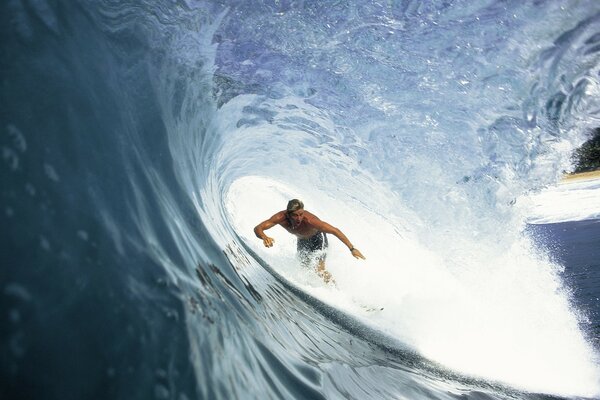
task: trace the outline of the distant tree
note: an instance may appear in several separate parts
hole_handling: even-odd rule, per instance
[[[600,128],[595,128],[590,139],[574,152],[573,157],[573,161],[576,167],[574,171],[575,173],[592,171],[600,169]]]

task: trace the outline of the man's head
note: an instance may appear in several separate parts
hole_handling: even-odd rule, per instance
[[[300,225],[303,219],[304,210],[304,206],[303,202],[297,199],[293,199],[288,202],[287,209],[287,213],[294,228]]]
[[[289,201],[287,205],[287,212],[289,213],[302,209],[304,209],[304,205],[303,202],[297,199],[293,199]]]

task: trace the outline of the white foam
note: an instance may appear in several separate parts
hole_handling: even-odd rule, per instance
[[[437,253],[421,242],[415,233],[392,216],[388,220],[359,203],[346,200],[342,202],[312,187],[303,191],[268,178],[254,176],[239,179],[232,184],[227,195],[226,207],[232,224],[239,234],[256,252],[285,277],[308,292],[339,308],[356,315],[378,329],[394,336],[427,357],[461,372],[508,384],[526,390],[564,395],[594,396],[600,392],[599,372],[592,347],[585,340],[557,273],[557,267],[534,255],[525,238],[516,241],[512,248],[499,250],[492,244],[447,237],[448,245],[456,248],[455,257],[446,260],[443,252]],[[327,267],[336,280],[336,288],[328,287],[311,271],[302,270],[295,261],[295,238],[280,227],[274,227],[267,233],[275,239],[275,247],[267,249],[253,233],[253,227],[285,207],[290,198],[302,198],[307,209],[343,231],[368,259],[356,260],[336,238],[330,235]],[[383,311],[371,313],[365,312],[365,307],[384,307]]]
[[[528,216],[527,223],[537,224],[552,223],[571,221],[577,221],[593,219],[600,219],[600,179],[566,182],[557,186],[551,187],[533,195],[519,199],[520,204],[527,209]]]

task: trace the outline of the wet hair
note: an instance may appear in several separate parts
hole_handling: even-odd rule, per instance
[[[297,199],[293,199],[289,201],[287,205],[287,213],[291,213],[300,209],[302,209],[305,207],[304,206],[303,202]]]

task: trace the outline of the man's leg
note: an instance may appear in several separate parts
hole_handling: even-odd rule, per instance
[[[318,275],[327,283],[331,281],[335,283],[330,273],[325,268],[325,260],[326,254],[325,254],[328,244],[327,238],[325,234],[320,232],[308,239],[298,239],[297,244],[297,254],[303,267],[307,267],[310,265],[314,266]]]
[[[335,280],[333,280],[332,276],[325,268],[325,261],[322,257],[318,260],[317,269],[317,274],[321,277],[322,277],[325,282],[325,283],[329,283],[331,280],[333,284],[334,282],[335,284]]]

